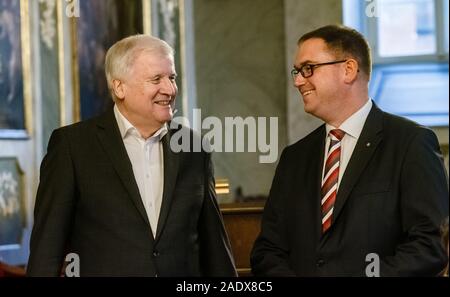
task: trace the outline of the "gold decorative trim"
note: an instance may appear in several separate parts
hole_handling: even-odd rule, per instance
[[[25,128],[29,136],[31,137],[33,133],[32,116],[31,83],[31,67],[30,52],[29,15],[29,11],[28,0],[20,0],[20,13],[21,35],[21,46],[22,62],[23,88],[24,108],[24,112]]]
[[[250,203],[244,202],[242,203],[236,203],[222,204],[220,205],[220,209],[223,214],[227,214],[254,213],[262,213],[264,209],[264,204],[262,203]]]
[[[12,202],[4,197],[0,204],[0,213],[7,212],[3,216],[7,218],[8,216],[8,212],[19,212],[21,219],[22,228],[27,225],[27,212],[26,207],[25,177],[25,173],[21,166],[17,157],[15,156],[8,157],[10,156],[2,157],[0,159],[0,171],[2,168],[2,163],[7,162],[11,164],[14,168],[14,170],[17,174],[18,180],[13,179],[11,172],[3,171],[0,172],[0,188],[3,192],[16,193],[18,201]],[[13,250],[19,250],[24,247],[22,239],[21,239],[16,243],[1,245],[0,247],[0,251]],[[22,229],[21,233],[23,238],[24,229]]]
[[[239,275],[244,274],[251,274],[251,269],[249,268],[238,268],[236,269]]]
[[[63,9],[61,1],[56,1],[57,26],[58,56],[58,68],[59,74],[58,72],[59,84],[59,106],[60,122],[60,126],[66,125],[66,104],[65,100],[66,96],[65,70],[64,48],[63,17]]]
[[[78,49],[77,44],[78,46],[77,35],[77,18],[70,18],[70,27],[71,47],[71,51],[72,57],[71,56],[72,70],[72,80],[73,110],[73,122],[79,122],[81,118],[80,101],[80,88],[78,58]]]
[[[151,1],[153,0],[142,0],[142,6],[143,34],[150,35],[152,35],[152,17]]]
[[[228,179],[216,179],[215,187],[216,193],[217,195],[224,194],[229,194],[230,192]]]

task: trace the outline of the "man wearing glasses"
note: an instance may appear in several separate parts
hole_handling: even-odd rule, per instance
[[[370,47],[362,35],[353,29],[341,26],[325,26],[304,35],[300,38],[292,72],[295,86],[302,95],[305,111],[324,121],[323,125],[301,140],[285,149],[282,153],[265,209],[260,234],[256,241],[251,256],[252,268],[254,275],[273,276],[435,276],[444,268],[446,261],[445,253],[440,243],[439,226],[443,218],[448,215],[448,183],[437,139],[432,131],[413,122],[381,111],[368,97],[368,87],[371,71]]]

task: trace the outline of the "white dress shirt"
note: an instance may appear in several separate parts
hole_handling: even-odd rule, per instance
[[[339,167],[339,174],[337,188],[338,189],[346,168],[349,162],[364,125],[368,115],[373,105],[371,100],[369,99],[363,107],[362,107],[343,122],[340,127],[333,127],[332,125],[326,124],[326,141],[324,159],[325,160],[327,156],[330,143],[330,139],[329,132],[334,129],[339,129],[345,132],[345,134],[341,141],[341,151]],[[322,177],[322,181],[325,169],[325,161],[324,162]]]
[[[128,155],[131,162],[135,179],[139,189],[140,195],[150,223],[153,235],[155,237],[161,207],[164,181],[163,150],[161,140],[164,135],[168,132],[166,124],[150,137],[145,139],[141,136],[139,132],[120,112],[115,104],[114,109],[115,117]]]

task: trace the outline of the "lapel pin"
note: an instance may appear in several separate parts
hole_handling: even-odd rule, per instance
[[[371,143],[369,142],[367,142],[366,145],[366,147],[370,147]]]

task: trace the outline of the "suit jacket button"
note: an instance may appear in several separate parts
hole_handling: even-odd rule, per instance
[[[159,252],[157,251],[153,251],[153,255],[154,257],[158,257],[159,256]]]
[[[316,263],[317,267],[322,267],[325,263],[326,262],[322,259],[319,259]]]

